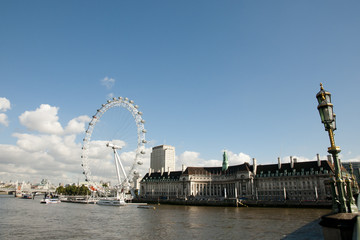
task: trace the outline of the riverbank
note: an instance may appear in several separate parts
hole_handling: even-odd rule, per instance
[[[201,199],[186,199],[188,200],[180,199],[163,199],[141,198],[137,198],[132,200],[132,202],[144,202],[150,204],[162,204],[177,205],[200,206],[220,206],[225,207],[223,206],[234,207],[273,207],[296,208],[310,208],[331,209],[332,205],[332,201],[303,201],[299,200],[275,201],[253,200],[248,200],[226,199],[221,200]]]

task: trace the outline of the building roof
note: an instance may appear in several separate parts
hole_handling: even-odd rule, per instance
[[[224,172],[222,171],[222,167],[187,167],[183,174],[192,175],[199,174],[204,175],[217,174],[219,175],[223,173],[226,174],[232,174],[241,171],[250,171],[250,167],[249,163],[244,163],[244,164],[232,166],[229,166],[227,170]]]
[[[158,145],[160,146],[156,146],[152,148],[153,150],[156,149],[170,148],[175,149],[173,146],[169,145]]]
[[[318,163],[319,162],[315,161],[295,162],[293,168],[291,168],[291,164],[289,163],[281,163],[281,167],[280,170],[278,164],[260,165],[257,166],[257,170],[256,173],[260,175],[262,171],[264,174],[273,173],[278,173],[291,172],[295,169],[296,172],[305,172],[318,171],[322,170],[323,171],[327,170],[329,173],[334,171],[333,163],[332,165],[328,160],[324,160],[320,161],[321,164],[319,168]]]
[[[169,172],[163,172],[163,174],[160,173],[162,172],[158,172],[152,173],[149,175],[149,173],[145,173],[147,174],[143,177],[143,181],[145,179],[176,179],[174,180],[179,179],[182,173],[182,171],[171,171],[169,175]]]
[[[229,166],[226,171],[222,171],[222,167],[187,167],[184,172],[180,171],[163,172],[148,173],[144,176],[142,180],[149,179],[162,179],[179,180],[182,175],[221,175],[223,174],[228,175],[235,174],[238,172],[252,172],[254,167],[254,166],[250,164],[246,162],[243,164],[233,166]],[[296,173],[307,172],[316,172],[316,171],[324,173],[328,172],[329,173],[334,172],[334,165],[330,162],[326,160],[320,161],[320,166],[318,166],[318,161],[313,161],[295,162],[292,169],[290,163],[281,163],[281,167],[280,170],[278,164],[257,165],[256,175],[266,174],[264,175],[273,174],[290,173],[295,170]],[[342,171],[346,173],[345,167],[342,167]]]

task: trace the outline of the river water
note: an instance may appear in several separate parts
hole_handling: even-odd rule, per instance
[[[156,210],[139,208],[135,205],[130,205],[119,207],[68,203],[50,204],[40,204],[41,197],[37,197],[33,200],[29,199],[20,199],[0,194],[0,239],[152,239],[156,240],[185,239],[309,239],[322,239],[321,229],[318,225],[318,218],[327,213],[331,210],[317,209],[256,208],[214,207],[160,205],[154,205]]]

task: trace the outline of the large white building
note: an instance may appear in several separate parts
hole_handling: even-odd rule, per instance
[[[154,147],[153,147],[151,155],[150,164],[151,172],[162,172],[167,171],[165,172],[171,171],[175,171],[175,147],[167,145],[162,145]]]
[[[322,160],[318,157],[317,161],[299,162],[291,158],[289,163],[281,163],[279,159],[278,164],[257,165],[255,158],[252,165],[248,163],[229,167],[225,169],[221,167],[191,167],[183,168],[182,171],[172,171],[150,172],[146,174],[140,182],[141,188],[141,196],[145,198],[189,199],[193,198],[202,199],[242,198],[259,201],[331,201],[331,188],[327,183],[334,173],[334,167],[332,162],[327,160]],[[347,171],[343,168],[343,175]]]

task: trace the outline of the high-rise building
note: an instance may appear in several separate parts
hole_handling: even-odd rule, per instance
[[[154,147],[153,147],[151,155],[150,163],[150,167],[152,172],[160,172],[175,171],[175,147],[167,145],[162,145]]]

